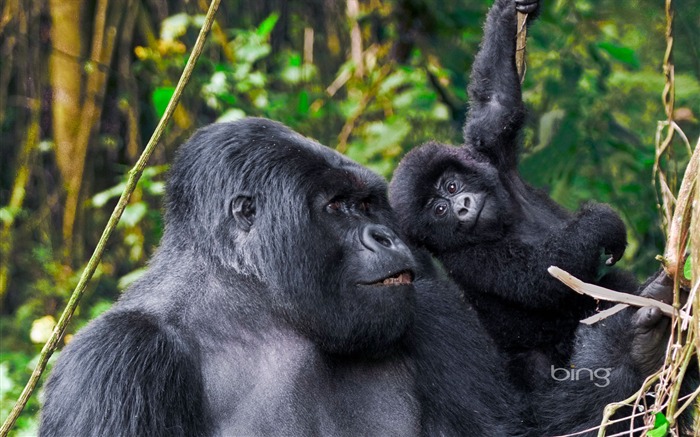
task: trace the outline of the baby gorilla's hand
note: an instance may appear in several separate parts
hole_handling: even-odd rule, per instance
[[[539,0],[515,0],[516,8],[517,11],[523,13],[528,14],[533,12],[537,10],[539,6]]]
[[[621,259],[627,246],[626,232],[626,228],[624,223],[618,214],[609,206],[605,204],[593,203],[587,203],[582,207],[581,214],[584,217],[588,227],[593,234],[589,237],[597,240],[599,247],[603,249],[605,254],[610,256],[604,264],[611,266]]]
[[[637,310],[632,319],[633,336],[631,354],[633,360],[643,374],[651,374],[660,368],[664,358],[666,349],[665,345],[668,340],[669,335],[670,319],[657,308],[653,307],[645,307]],[[662,270],[656,278],[647,285],[641,292],[641,296],[652,298],[670,304],[673,298],[673,280]]]

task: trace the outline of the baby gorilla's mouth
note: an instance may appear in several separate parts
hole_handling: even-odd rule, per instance
[[[403,271],[391,276],[381,280],[369,285],[385,285],[389,286],[398,285],[410,285],[413,281],[413,273],[410,271]]]

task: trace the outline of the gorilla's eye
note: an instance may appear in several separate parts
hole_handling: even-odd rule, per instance
[[[446,205],[443,203],[439,203],[434,207],[434,211],[435,215],[440,216],[444,216],[447,210],[447,205]]]
[[[450,194],[454,194],[457,190],[457,186],[455,182],[449,182],[447,186],[447,190]]]
[[[370,208],[370,202],[366,200],[364,200],[359,203],[359,209],[364,212],[368,212]]]
[[[329,202],[326,207],[329,212],[337,212],[341,210],[342,206],[342,202],[338,200],[334,200],[330,202]]]

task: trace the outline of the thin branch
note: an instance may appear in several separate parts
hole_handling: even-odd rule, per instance
[[[684,254],[687,243],[687,231],[690,220],[690,215],[692,211],[692,201],[700,167],[700,137],[694,151],[687,166],[679,191],[676,204],[670,224],[666,249],[664,253],[664,266],[669,276],[675,277],[677,272],[682,270],[681,264],[684,260]]]
[[[515,58],[517,71],[520,82],[522,83],[524,79],[526,70],[526,60],[525,55],[527,32],[527,26],[526,26],[528,14],[517,12],[517,17],[516,51]]]
[[[36,366],[28,382],[18,400],[0,430],[0,437],[6,437],[31,396],[46,365],[61,339],[80,300],[102,257],[106,244],[120,219],[124,210],[151,155],[158,143],[178,103],[183,91],[189,80],[195,65],[201,53],[207,36],[211,28],[214,16],[220,4],[220,0],[212,0],[204,22],[190,56],[164,114],[135,166],[129,171],[126,186],[113,212],[93,253],[84,270],[76,287],[71,296],[67,305],[49,339],[43,348]]]
[[[618,304],[610,308],[599,312],[594,315],[580,321],[581,324],[591,325],[611,316],[624,309],[629,307],[629,305],[623,304]]]
[[[677,310],[672,306],[654,299],[634,295],[615,291],[596,285],[584,282],[565,271],[555,266],[550,266],[547,271],[554,277],[580,294],[591,296],[596,299],[622,303],[634,306],[641,307],[651,306],[659,309],[664,314],[670,317],[677,313]]]

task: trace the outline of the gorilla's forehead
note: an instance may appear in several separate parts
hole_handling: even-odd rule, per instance
[[[243,192],[252,193],[264,192],[269,197],[273,192],[286,196],[293,194],[305,197],[311,194],[337,192],[361,196],[386,194],[387,184],[383,178],[332,149],[299,134],[279,123],[259,118],[248,118],[239,121],[213,124],[199,130],[180,150],[172,168],[169,191],[171,199],[175,193],[180,204],[189,197],[210,200],[219,197],[223,203],[231,193]]]
[[[239,155],[247,156],[246,162],[252,163],[265,174],[273,178],[284,176],[301,181],[305,185],[309,184],[326,187],[330,186],[347,191],[386,191],[386,182],[383,178],[334,150],[300,134],[279,123],[265,119],[249,118],[228,125],[227,129],[239,139],[232,145]]]

